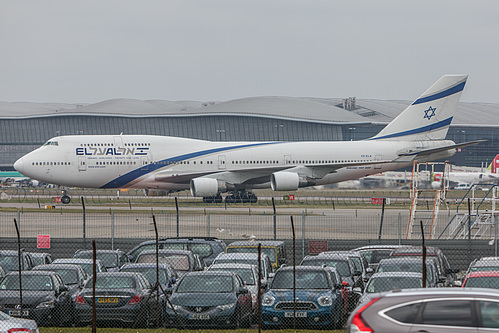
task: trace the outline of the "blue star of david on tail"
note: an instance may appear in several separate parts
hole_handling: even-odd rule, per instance
[[[425,114],[423,118],[428,118],[426,119],[431,120],[431,117],[435,116],[435,112],[436,108],[432,108],[431,106],[426,110],[424,110]]]

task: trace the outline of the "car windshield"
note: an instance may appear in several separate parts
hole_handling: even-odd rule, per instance
[[[156,269],[154,268],[135,267],[131,268],[125,268],[120,271],[127,272],[135,272],[144,274],[144,275],[153,286],[156,282]],[[159,269],[158,274],[159,281],[157,281],[161,284],[166,284],[167,282],[167,274],[165,270]]]
[[[422,264],[415,265],[414,263],[400,263],[381,263],[378,267],[377,272],[411,272],[422,273]],[[435,272],[433,270],[433,266],[427,263],[426,268],[429,281],[431,276],[434,276]]]
[[[135,288],[135,280],[128,276],[118,276],[98,276],[96,280],[95,289],[118,289],[131,288]],[[92,278],[86,283],[86,288],[92,288],[93,278]]]
[[[53,286],[51,277],[47,275],[22,275],[21,281],[23,290],[31,290],[46,291],[53,290]],[[7,275],[0,283],[0,290],[19,290],[19,275]]]
[[[394,276],[392,277],[386,277],[372,278],[370,279],[366,288],[366,292],[371,293],[376,293],[393,290],[394,289],[421,288],[422,286],[422,279],[418,277],[408,277]]]
[[[389,258],[391,253],[394,250],[388,249],[375,249],[371,250],[364,250],[360,251],[364,256],[368,262],[368,263],[373,264],[377,263],[381,260],[384,259]]]
[[[296,271],[296,289],[329,289],[329,284],[325,272],[321,271]],[[281,271],[277,272],[272,282],[272,289],[293,289],[293,271]]]
[[[18,261],[18,257],[17,255],[15,256],[1,256],[0,259],[0,266],[5,269],[3,270],[9,271],[18,270],[19,265]]]
[[[55,272],[60,275],[64,283],[64,284],[68,285],[73,284],[77,284],[78,282],[78,278],[77,271],[73,269],[50,269],[50,271]]]
[[[339,272],[341,276],[350,276],[352,275],[350,269],[348,262],[348,261],[344,260],[326,259],[304,259],[301,264],[301,266],[319,266],[334,267]]]
[[[176,290],[177,293],[228,293],[233,291],[233,284],[231,276],[224,276],[208,275],[204,276],[198,275],[191,276],[186,276],[180,281],[178,286]]]
[[[229,268],[214,268],[209,270],[212,271],[227,271],[232,272],[239,275],[244,282],[248,285],[255,285],[255,280],[253,275],[253,271],[249,268],[241,268],[231,267]]]
[[[258,253],[258,248],[256,247],[227,247],[226,252],[229,253]],[[276,260],[275,248],[265,247],[261,246],[261,252],[269,256],[270,260],[273,262],[277,261]]]
[[[118,267],[118,258],[116,254],[114,253],[101,253],[97,252],[96,257],[96,258],[100,260],[105,267],[108,268]],[[90,252],[79,252],[81,253],[76,253],[74,257],[77,258],[92,259],[92,253]]]
[[[486,288],[499,289],[499,277],[495,276],[483,276],[479,277],[472,277],[467,279],[465,285],[465,287],[473,287]]]
[[[174,270],[179,271],[190,271],[189,257],[186,255],[172,254],[168,256],[167,254],[160,254],[158,261],[162,264],[167,264],[171,266]],[[136,263],[156,263],[156,254],[154,253],[149,254],[140,254],[137,259]]]

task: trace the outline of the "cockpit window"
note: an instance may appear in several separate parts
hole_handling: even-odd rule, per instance
[[[48,141],[43,145],[45,146],[49,145],[58,146],[58,142],[56,141]]]

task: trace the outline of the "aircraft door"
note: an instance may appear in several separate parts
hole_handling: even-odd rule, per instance
[[[81,171],[86,171],[86,156],[79,156],[78,159],[78,170]]]
[[[382,160],[382,156],[381,154],[377,154],[376,156],[375,154],[375,159],[373,160],[377,161],[381,161]],[[374,169],[380,169],[382,168],[382,164],[375,164],[374,167]]]
[[[285,165],[291,164],[291,156],[289,155],[285,155],[284,158]]]
[[[219,155],[218,158],[218,169],[226,169],[226,156],[224,155]]]

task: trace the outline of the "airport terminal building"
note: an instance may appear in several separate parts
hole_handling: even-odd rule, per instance
[[[412,101],[376,100],[365,100],[353,98],[252,97],[222,102],[214,102],[118,99],[92,104],[33,103],[18,103],[0,102],[0,170],[13,170],[13,164],[19,157],[41,145],[52,137],[63,135],[103,135],[138,134],[176,136],[215,141],[322,141],[361,140],[373,136],[407,107]],[[499,151],[499,104],[475,103],[460,103],[446,138],[457,143],[480,139],[488,140],[483,143],[464,148],[450,160],[453,164],[477,167],[486,166]]]

